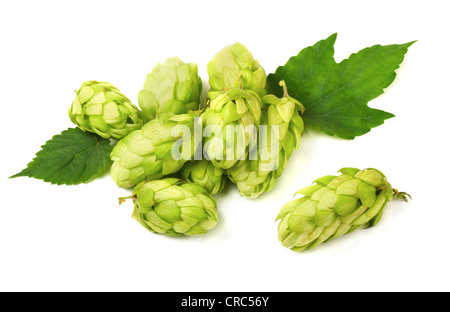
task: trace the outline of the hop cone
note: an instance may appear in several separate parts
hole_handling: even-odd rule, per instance
[[[215,200],[209,195],[205,189],[200,186],[190,183],[185,183],[178,179],[174,178],[168,178],[164,179],[140,183],[135,189],[131,198],[135,201],[133,216],[139,223],[152,232],[167,234],[172,236],[191,235],[197,235],[206,233],[216,225],[218,221],[217,205]],[[123,202],[127,198],[121,198],[119,202]]]
[[[197,147],[194,141],[194,135],[190,135],[186,142],[184,137],[180,138],[173,136],[178,134],[185,127],[194,134],[194,124],[198,115],[198,111],[192,111],[187,114],[177,115],[167,113],[161,114],[155,119],[145,124],[142,128],[131,133],[119,142],[113,149],[111,154],[111,158],[113,162],[111,170],[111,176],[118,186],[126,188],[132,187],[146,180],[155,180],[176,172],[180,170],[187,160],[191,159]],[[180,159],[173,158],[172,151],[173,147],[177,151],[181,150]],[[176,142],[184,144],[180,146],[176,145]]]
[[[203,159],[204,160],[195,161],[186,163],[181,170],[181,178],[189,182],[194,183],[203,187],[209,194],[213,195],[222,191],[225,185],[226,185],[227,177],[224,170],[217,167],[207,160]]]
[[[327,176],[317,179],[313,185],[296,192],[305,196],[287,203],[281,210],[277,218],[281,220],[278,226],[278,236],[283,246],[290,248],[295,251],[313,248],[332,239],[353,231],[362,226],[372,227],[376,225],[382,216],[386,204],[394,198],[406,199],[407,193],[400,193],[391,187],[383,173],[375,169],[369,169],[361,170],[353,168],[344,168],[339,171],[343,174],[339,176]]]
[[[236,89],[232,89],[227,91],[209,91],[210,101],[210,105],[201,116],[205,125],[204,136],[204,149],[208,158],[218,167],[223,169],[227,169],[233,166],[240,160],[245,159],[251,139],[256,136],[256,127],[259,125],[261,116],[261,100],[255,92],[248,90]],[[255,134],[250,130],[255,129]],[[230,129],[232,134],[230,136]]]
[[[300,145],[302,132],[304,127],[303,121],[299,114],[299,109],[303,112],[304,109],[301,103],[293,98],[288,96],[286,87],[283,81],[279,84],[283,86],[285,93],[283,97],[279,98],[273,95],[268,94],[262,98],[263,108],[261,119],[261,125],[267,126],[267,131],[261,128],[258,134],[260,138],[260,145],[257,150],[256,157],[249,158],[228,170],[229,179],[236,184],[241,195],[245,197],[256,198],[265,192],[269,192],[276,184],[283,171],[286,167],[289,159],[294,150],[298,149]],[[272,131],[278,128],[278,136]]]
[[[159,63],[153,68],[151,73],[147,75],[143,90],[138,93],[138,103],[144,113],[149,120],[153,119],[160,113],[166,113],[183,114],[189,111],[198,109],[199,105],[199,99],[202,87],[202,83],[198,73],[197,65],[194,63],[184,63],[177,57],[173,57],[167,59],[163,64]]]
[[[112,84],[106,82],[88,81],[81,85],[78,91],[76,91],[76,96],[69,111],[69,116],[72,122],[85,131],[96,133],[100,136],[107,139],[111,137],[118,139],[123,138],[131,132],[142,127],[146,120],[142,113],[138,110],[136,106]]]
[[[226,47],[216,54],[210,62],[208,63],[207,68],[211,90],[220,91],[240,87],[246,90],[251,90],[255,92],[260,96],[266,94],[265,88],[266,82],[266,75],[264,69],[260,66],[259,62],[255,60],[249,50],[243,45],[239,43],[234,44]]]

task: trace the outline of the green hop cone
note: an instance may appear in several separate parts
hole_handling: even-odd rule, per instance
[[[295,251],[300,251],[313,248],[325,242],[351,232],[363,226],[372,227],[378,223],[388,202],[396,198],[406,200],[407,193],[400,193],[391,187],[384,174],[377,170],[372,168],[361,170],[353,168],[344,168],[339,171],[343,174],[339,176],[325,176],[316,180],[313,185],[300,190],[295,194],[301,194],[305,196],[289,202],[282,208],[277,218],[280,222],[278,226],[278,237],[283,246],[290,248]]]
[[[209,77],[210,90],[221,91],[233,88],[241,88],[254,91],[260,96],[266,95],[265,85],[266,87],[266,75],[264,69],[260,66],[259,62],[255,60],[249,50],[242,44],[236,43],[226,47],[216,54],[207,66],[207,70]]]
[[[226,184],[227,180],[227,177],[224,170],[217,167],[207,160],[203,159],[203,160],[194,161],[186,163],[181,170],[181,178],[189,182],[194,183],[203,187],[209,194],[213,195],[221,192]]]
[[[261,126],[267,126],[267,132],[263,127],[258,133],[260,145],[257,150],[256,157],[251,157],[228,170],[229,179],[236,184],[242,197],[256,198],[265,192],[269,192],[276,184],[284,169],[286,168],[288,161],[294,150],[298,150],[301,140],[304,124],[298,112],[303,112],[304,108],[302,104],[287,94],[287,89],[283,80],[280,84],[284,89],[284,96],[280,98],[270,94],[266,95],[262,98],[263,108],[261,119]]]
[[[202,82],[198,74],[198,69],[196,63],[185,63],[177,57],[170,57],[163,64],[159,63],[153,68],[151,73],[147,75],[143,90],[138,93],[138,103],[147,118],[150,120],[154,119],[159,113],[165,113],[184,114],[191,110],[197,110],[199,106],[199,99],[202,88]]]
[[[69,111],[69,116],[72,122],[84,131],[95,133],[106,139],[112,138],[121,139],[133,131],[142,127],[146,120],[141,111],[139,111],[135,105],[113,85],[107,82],[87,81],[81,85],[78,91],[76,91],[76,96]]]
[[[146,180],[156,180],[180,170],[187,161],[191,159],[200,143],[195,142],[194,128],[195,122],[199,122],[197,118],[200,112],[196,111],[192,111],[187,114],[177,115],[169,113],[160,114],[157,118],[145,124],[142,128],[131,133],[123,139],[119,141],[112,151],[111,158],[113,162],[111,170],[111,176],[118,186],[125,188],[132,187]],[[189,130],[188,136],[177,137],[180,133]],[[178,155],[173,155],[174,150]],[[201,124],[196,127],[201,128]]]
[[[150,231],[175,236],[204,234],[216,226],[218,221],[217,204],[213,197],[210,196],[205,189],[198,185],[190,183],[185,183],[177,178],[166,178],[166,179],[143,182],[136,187],[131,197],[135,203],[134,211],[132,216],[142,225]],[[122,198],[118,200],[121,204],[126,198]]]
[[[239,161],[245,159],[248,152],[248,147],[252,139],[256,139],[256,129],[259,125],[261,116],[261,99],[255,92],[248,90],[236,89],[232,89],[227,91],[209,91],[210,100],[209,107],[205,110],[201,116],[205,125],[204,134],[204,150],[208,160],[212,161],[215,166],[224,169],[228,169],[235,165]]]

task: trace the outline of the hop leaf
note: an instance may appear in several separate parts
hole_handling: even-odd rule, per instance
[[[382,46],[378,45],[361,50],[340,63],[336,63],[334,59],[334,45],[337,34],[333,34],[328,38],[302,50],[298,55],[293,57],[283,66],[278,67],[275,73],[268,76],[268,89],[276,94],[281,95],[277,85],[280,80],[286,81],[290,95],[298,100],[305,106],[306,110],[302,116],[307,124],[317,128],[329,135],[336,136],[346,139],[352,139],[368,132],[373,128],[383,124],[385,120],[394,117],[393,114],[368,107],[368,102],[383,93],[385,88],[393,82],[396,76],[395,71],[403,60],[408,48],[415,42]]]
[[[109,170],[111,164],[110,155],[112,149],[110,145],[110,141],[102,138],[94,134],[82,131],[78,128],[70,128],[48,141],[42,146],[42,150],[38,152],[32,162],[28,164],[26,169],[17,174],[13,175],[11,178],[26,176],[44,180],[53,184],[62,185],[62,184],[71,185],[85,183],[96,177],[101,176]]]

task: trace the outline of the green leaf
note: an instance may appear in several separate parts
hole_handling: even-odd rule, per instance
[[[105,173],[110,169],[111,163],[110,155],[112,148],[109,140],[104,139],[92,133],[84,132],[78,128],[70,128],[45,143],[32,161],[27,166],[23,171],[11,177],[12,178],[24,176],[31,177],[55,184],[62,185],[62,184],[71,185],[85,183]]]
[[[383,93],[385,88],[393,82],[396,76],[395,70],[399,67],[408,49],[415,42],[382,46],[378,45],[361,50],[340,63],[336,63],[334,56],[334,44],[338,34],[333,34],[328,38],[302,50],[298,55],[293,57],[283,66],[278,67],[275,73],[268,76],[268,90],[272,93],[282,97],[282,91],[278,84],[281,80],[285,81],[290,95],[298,100],[305,106],[306,110],[302,116],[306,123],[321,130],[328,135],[336,136],[346,139],[352,139],[368,132],[373,128],[383,124],[384,120],[394,117],[393,114],[368,107],[368,102]]]

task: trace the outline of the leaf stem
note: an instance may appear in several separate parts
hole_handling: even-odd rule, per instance
[[[283,97],[287,97],[288,96],[288,92],[286,84],[284,80],[281,80],[279,83],[279,85],[283,87],[283,93],[284,91]]]
[[[210,99],[208,98],[206,99],[205,100],[205,106],[203,107],[199,107],[200,115],[206,111],[206,110],[210,105]]]
[[[405,192],[400,192],[396,189],[393,189],[394,194],[394,198],[397,199],[401,199],[407,201],[408,201],[408,198],[411,199],[413,198],[407,193]]]
[[[119,198],[119,205],[120,205],[126,201],[128,199],[133,199],[131,200],[136,201],[137,199],[137,197],[133,195],[132,196],[124,197]]]

